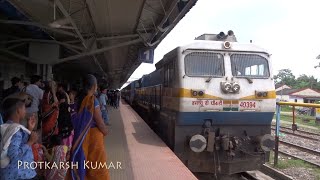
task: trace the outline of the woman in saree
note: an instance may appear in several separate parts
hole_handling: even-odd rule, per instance
[[[108,168],[104,167],[93,169],[84,166],[84,161],[88,161],[94,163],[102,164],[106,163],[106,153],[104,143],[104,138],[107,134],[107,130],[102,118],[98,100],[96,99],[94,95],[97,90],[97,82],[96,78],[92,75],[87,75],[84,79],[83,86],[84,84],[83,91],[79,94],[77,104],[78,102],[79,107],[76,114],[72,116],[73,125],[74,129],[74,134],[73,145],[71,151],[71,163],[75,164],[78,163],[78,168],[71,168],[67,179],[80,180],[95,180],[97,179],[110,180]]]
[[[53,81],[46,83],[44,95],[43,96],[41,108],[42,112],[41,117],[42,121],[42,141],[45,146],[48,147],[50,143],[49,141],[50,141],[51,136],[59,134],[58,133],[58,121],[57,121],[59,114],[58,104],[58,100],[56,96],[56,85],[54,81]]]

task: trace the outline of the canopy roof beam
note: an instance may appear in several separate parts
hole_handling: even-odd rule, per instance
[[[81,41],[82,44],[87,51],[88,49],[88,48],[86,44],[86,42],[80,32],[77,26],[69,14],[64,8],[62,4],[59,0],[55,0],[55,3],[61,11],[66,18],[68,18],[72,26],[76,32],[78,36]],[[101,72],[105,75],[106,75],[106,74],[101,65],[97,59],[94,55],[93,53],[92,57],[95,63],[98,67]],[[94,41],[93,42],[94,44]]]
[[[75,49],[83,51],[84,49],[84,48],[74,45],[73,45],[66,43],[54,40],[50,40],[34,39],[16,39],[18,40],[2,41],[0,43],[3,44],[3,43],[6,44],[22,42],[31,42],[48,43],[52,43],[59,44],[66,47],[67,48],[69,48],[71,50],[75,50]],[[79,51],[75,51],[78,53],[79,53]]]
[[[33,60],[30,58],[25,56],[12,51],[10,51],[6,49],[1,49],[0,47],[0,52],[2,52],[13,56],[26,61],[33,63],[35,60]]]
[[[54,28],[49,27],[38,23],[26,21],[9,20],[0,20],[0,23],[3,24],[11,24],[20,25],[33,26],[48,30],[54,32],[62,34],[67,35],[74,37],[79,37],[76,34],[66,31]]]
[[[102,53],[110,50],[116,48],[125,46],[141,42],[142,40],[140,38],[130,41],[122,43],[117,44],[112,46],[105,47],[100,49],[96,49],[92,51],[83,53],[73,56],[68,57],[61,59],[60,59],[58,63],[61,63],[66,62],[72,60],[73,60],[86,56],[90,56],[96,54]]]

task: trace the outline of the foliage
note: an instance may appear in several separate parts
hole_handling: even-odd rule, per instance
[[[295,82],[295,77],[291,71],[290,69],[281,69],[278,74],[274,76],[275,82],[278,83],[284,84],[289,86],[293,86]]]
[[[292,106],[281,106],[281,111],[286,112],[292,112]]]
[[[287,85],[295,89],[304,88],[320,89],[320,81],[313,76],[308,76],[305,74],[303,74],[296,78],[290,69],[281,69],[278,73],[278,74],[274,76],[275,82],[278,83]]]

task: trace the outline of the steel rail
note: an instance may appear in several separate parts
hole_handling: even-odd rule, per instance
[[[285,131],[280,129],[280,133],[281,132],[293,135],[299,137],[307,139],[316,141],[320,141],[320,139],[318,139],[311,137],[299,134],[298,134],[291,132]],[[270,128],[273,130],[275,130],[275,128]]]

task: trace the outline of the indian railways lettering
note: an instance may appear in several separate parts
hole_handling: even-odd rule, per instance
[[[223,101],[221,100],[195,100],[197,101],[192,101],[192,105],[208,106],[221,106],[223,105]]]

